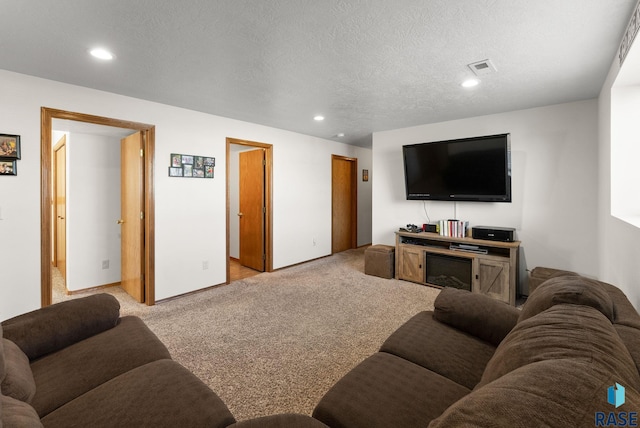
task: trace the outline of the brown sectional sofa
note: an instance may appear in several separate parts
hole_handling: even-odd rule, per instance
[[[480,295],[456,289],[443,289],[435,301],[435,310],[417,314],[390,336],[378,352],[364,361],[335,384],[316,407],[312,415],[331,427],[509,427],[547,426],[552,427],[594,426],[599,417],[610,418],[609,413],[628,419],[633,412],[640,412],[640,317],[623,293],[614,286],[569,273],[553,274],[531,294],[522,311]],[[626,388],[626,403],[617,409],[608,402],[608,389],[617,383]],[[636,422],[640,424],[640,415],[635,413]]]
[[[417,313],[386,340],[378,352],[363,361],[336,383],[319,402],[312,415],[283,414],[237,422],[219,397],[182,366],[170,359],[167,349],[137,317],[119,317],[118,301],[106,294],[60,303],[1,323],[0,364],[1,396],[0,405],[1,427],[73,427],[142,426],[264,428],[295,427],[375,427],[558,426],[593,426],[598,415],[640,412],[640,317],[623,293],[614,286],[563,272],[538,285],[521,311],[487,297],[455,289],[444,289],[435,301],[435,310]],[[618,408],[608,403],[608,388],[618,383],[626,388],[626,403]]]
[[[1,415],[5,427],[24,427],[191,426],[226,427],[235,421],[224,403],[205,385],[190,372],[171,359],[168,350],[138,317],[119,317],[119,302],[112,296],[105,293],[54,305],[2,322],[2,358],[5,364],[0,364],[0,376],[2,380]]]

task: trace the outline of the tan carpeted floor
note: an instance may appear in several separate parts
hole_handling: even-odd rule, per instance
[[[439,290],[402,281],[384,279],[364,275],[364,249],[349,251],[275,272],[262,274],[230,284],[157,304],[152,307],[136,304],[118,286],[109,289],[121,302],[123,315],[139,315],[167,346],[174,359],[192,371],[222,398],[238,420],[284,412],[310,414],[322,395],[349,370],[378,349],[387,336],[418,311],[433,309],[433,302]]]

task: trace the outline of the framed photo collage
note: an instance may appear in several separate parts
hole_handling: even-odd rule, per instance
[[[171,177],[209,178],[214,178],[215,158],[202,156],[179,154],[171,154],[170,163],[168,174]]]
[[[4,134],[0,134],[0,176],[17,175],[17,160],[21,159],[20,152],[20,135]]]

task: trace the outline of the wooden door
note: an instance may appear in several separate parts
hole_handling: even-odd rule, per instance
[[[357,247],[356,231],[357,229],[357,219],[356,202],[357,198],[356,187],[356,173],[357,163],[355,159],[332,155],[332,254]]]
[[[264,225],[265,213],[265,149],[258,149],[239,153],[239,173],[240,177],[239,184],[239,242],[240,264],[247,267],[263,272],[265,264],[265,229]]]
[[[121,219],[118,221],[121,225],[121,287],[138,302],[145,302],[143,271],[144,251],[144,205],[143,201],[144,191],[143,178],[144,174],[143,161],[143,144],[141,132],[137,132],[121,140]]]
[[[54,195],[55,206],[54,210],[55,242],[54,266],[56,266],[66,282],[66,138],[64,135],[54,148],[54,164],[55,168],[54,187],[55,197]]]

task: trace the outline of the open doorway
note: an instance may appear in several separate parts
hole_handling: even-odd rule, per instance
[[[155,127],[151,125],[52,109],[43,107],[41,111],[42,124],[41,129],[41,228],[42,234],[41,257],[41,302],[43,307],[52,303],[52,261],[55,265],[59,257],[54,233],[59,230],[58,215],[53,206],[54,199],[57,206],[60,199],[54,197],[56,190],[51,181],[57,181],[52,173],[55,168],[52,146],[53,125],[56,120],[76,122],[82,124],[90,124],[123,129],[126,134],[138,136],[133,139],[137,147],[129,152],[134,154],[134,163],[139,164],[139,170],[132,170],[129,164],[121,169],[135,175],[140,187],[134,187],[134,193],[138,193],[138,200],[135,215],[140,228],[134,232],[135,236],[134,240],[140,240],[137,252],[139,256],[139,263],[132,257],[122,254],[122,260],[134,260],[133,264],[137,266],[137,273],[134,274],[139,282],[140,293],[133,298],[150,306],[155,303],[154,272],[154,221],[155,217],[153,199],[153,162],[155,142]],[[116,150],[124,155],[126,138],[117,138],[112,140]],[[122,216],[124,209],[114,220],[114,227],[122,226],[128,221]],[[123,272],[122,281],[126,279]],[[62,219],[68,220],[65,214]],[[126,143],[128,148],[132,143]],[[126,233],[123,227],[122,234]]]
[[[272,172],[272,146],[267,144],[227,138],[227,276],[227,283],[263,272],[273,271],[272,252],[272,205],[271,194]]]

